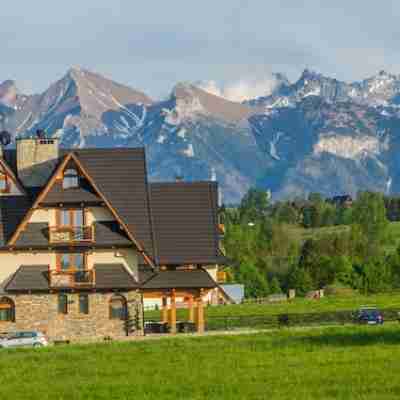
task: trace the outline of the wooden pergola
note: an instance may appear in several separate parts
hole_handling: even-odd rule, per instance
[[[188,322],[195,323],[197,333],[204,333],[205,329],[205,314],[203,296],[206,295],[209,289],[199,288],[188,288],[184,289],[180,288],[165,288],[167,289],[149,290],[143,290],[143,297],[146,299],[157,299],[162,301],[161,316],[161,321],[169,325],[171,334],[177,334],[177,306],[176,308],[177,298],[187,299],[188,313]]]

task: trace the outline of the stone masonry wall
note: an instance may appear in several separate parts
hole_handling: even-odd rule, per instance
[[[23,294],[6,296],[14,300],[16,323],[0,321],[0,332],[20,330],[38,330],[47,334],[50,340],[91,341],[107,338],[119,339],[127,336],[136,336],[143,335],[142,307],[141,294],[137,291],[118,293],[126,297],[128,312],[128,322],[109,318],[109,301],[114,293],[89,293],[89,314],[80,314],[79,309],[79,293],[68,293],[68,314],[58,314],[58,294]]]

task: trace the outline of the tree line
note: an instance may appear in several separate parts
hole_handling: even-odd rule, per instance
[[[352,289],[367,293],[400,288],[400,225],[389,223],[400,220],[400,198],[386,197],[380,193],[368,192],[360,192],[355,200],[336,202],[331,199],[325,199],[318,193],[311,193],[307,199],[297,199],[271,203],[266,192],[251,188],[237,207],[220,207],[220,219],[225,225],[225,234],[223,244],[228,260],[228,272],[231,280],[245,284],[245,293],[247,297],[263,297],[272,293],[278,293],[293,288],[300,295],[305,295],[308,291],[327,287]]]

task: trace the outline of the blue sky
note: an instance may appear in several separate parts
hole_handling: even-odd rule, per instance
[[[115,80],[140,89],[155,97],[166,95],[177,81],[215,80],[218,85],[233,85],[237,82],[266,81],[272,71],[285,73],[292,79],[296,79],[303,68],[308,67],[344,80],[362,79],[383,69],[400,74],[399,32],[400,2],[364,0],[308,1],[295,1],[183,0],[156,1],[116,0],[23,1],[14,0],[3,5],[0,14],[1,61],[0,66],[0,80],[15,79],[22,90],[29,92],[42,91],[52,82],[63,76],[70,66],[78,65],[100,73]]]

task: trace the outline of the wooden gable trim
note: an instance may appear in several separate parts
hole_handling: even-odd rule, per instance
[[[8,243],[9,246],[13,246],[20,235],[25,228],[29,221],[33,213],[40,203],[48,193],[56,181],[60,173],[64,168],[72,157],[72,153],[69,153],[55,171],[45,187],[42,191],[37,198],[34,203],[28,211],[14,233],[10,239]]]
[[[151,259],[147,255],[144,250],[141,244],[136,240],[134,236],[131,232],[128,227],[120,217],[117,212],[105,196],[98,187],[95,182],[88,173],[82,165],[78,158],[75,154],[71,153],[71,157],[76,163],[81,172],[89,182],[104,202],[115,218],[118,222],[123,228],[138,250],[142,255],[144,259],[150,266],[154,268],[154,264]]]
[[[118,222],[124,229],[128,236],[135,245],[137,249],[142,255],[147,264],[154,268],[154,264],[145,252],[143,247],[141,245],[135,238],[106,197],[105,197],[89,174],[85,169],[76,155],[72,152],[65,157],[63,161],[58,167],[50,179],[45,187],[39,195],[10,239],[8,243],[9,246],[13,246],[23,230],[24,230],[35,210],[44,199],[68,164],[72,160],[75,162],[80,172],[89,182],[103,201]]]
[[[10,179],[16,186],[21,193],[27,195],[25,188],[22,185],[17,178],[14,173],[8,165],[3,159],[0,159],[0,164],[2,168],[3,168],[8,179]]]

